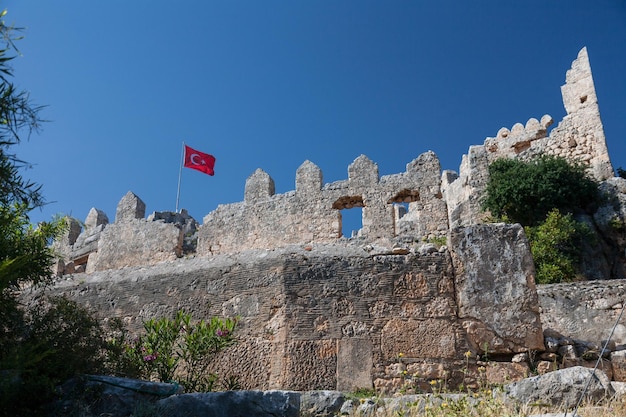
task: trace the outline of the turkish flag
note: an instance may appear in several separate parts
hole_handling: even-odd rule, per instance
[[[214,174],[215,157],[211,155],[195,150],[185,144],[184,167],[191,168],[202,172],[211,176],[215,175]]]

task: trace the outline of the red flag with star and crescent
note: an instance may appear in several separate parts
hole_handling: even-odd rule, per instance
[[[194,169],[209,175],[212,176],[214,175],[215,156],[201,152],[194,149],[186,145],[185,144],[184,163],[184,167]]]

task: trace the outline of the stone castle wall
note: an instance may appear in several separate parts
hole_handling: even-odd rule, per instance
[[[226,351],[216,363],[219,374],[240,376],[243,388],[334,389],[375,388],[392,391],[406,384],[405,374],[420,375],[419,384],[428,389],[428,380],[445,379],[454,386],[470,375],[476,382],[482,365],[492,383],[527,375],[531,360],[512,360],[525,352],[545,350],[542,332],[545,328],[597,339],[598,335],[574,328],[556,317],[569,307],[575,308],[582,320],[584,308],[567,303],[557,290],[537,296],[534,281],[534,267],[523,229],[518,225],[482,224],[481,200],[488,177],[488,165],[500,157],[527,159],[537,155],[550,154],[582,160],[611,196],[592,219],[601,228],[626,219],[626,180],[612,176],[587,55],[584,48],[572,65],[562,90],[567,116],[548,134],[552,119],[548,116],[499,131],[495,138],[487,138],[483,145],[471,146],[461,162],[460,173],[442,171],[436,154],[427,151],[409,163],[403,173],[379,177],[377,165],[362,154],[348,168],[348,179],[324,185],[321,169],[307,160],[295,172],[295,190],[277,195],[271,176],[260,169],[247,178],[243,202],[218,206],[199,224],[186,213],[156,212],[145,218],[145,204],[130,191],[120,200],[113,224],[100,210],[92,209],[82,227],[76,219],[68,219],[68,233],[54,245],[62,257],[57,266],[59,280],[53,289],[95,309],[104,318],[121,317],[137,332],[143,319],[172,316],[179,308],[191,311],[195,317],[240,316],[239,343]],[[355,238],[342,238],[341,210],[362,206],[362,228]],[[499,358],[486,365],[467,358],[466,352],[473,358],[487,354]],[[604,324],[615,310],[600,311],[592,321]],[[427,242],[447,242],[441,248]]]
[[[207,255],[232,252],[247,248],[272,248],[294,243],[332,243],[342,237],[341,210],[356,207],[362,207],[363,226],[360,234],[372,241],[393,238],[401,234],[411,234],[416,237],[429,237],[445,235],[448,228],[447,215],[439,185],[440,163],[434,153],[428,151],[409,163],[404,173],[379,177],[377,165],[362,154],[348,168],[348,180],[323,185],[321,169],[309,161],[304,162],[296,171],[296,191],[275,196],[273,179],[262,170],[258,170],[246,181],[245,202],[220,206],[204,218],[199,234],[198,251],[199,255]],[[409,213],[400,218],[395,203],[409,203]]]
[[[450,228],[481,223],[484,219],[481,202],[488,179],[488,165],[500,157],[528,159],[538,155],[547,154],[580,160],[587,164],[596,179],[602,181],[613,177],[613,170],[608,154],[587,52],[583,47],[567,73],[566,82],[561,89],[567,114],[557,127],[547,133],[554,120],[547,114],[539,120],[532,118],[524,125],[518,123],[510,129],[502,128],[494,138],[487,138],[482,145],[471,146],[462,159],[459,174],[448,170],[442,173],[438,158],[433,152],[426,152],[407,164],[406,172],[380,177],[375,163],[362,154],[349,166],[347,180],[324,184],[322,171],[313,162],[305,161],[298,169],[295,176],[295,191],[275,195],[274,180],[260,168],[248,178],[245,185],[244,201],[220,206],[205,216],[201,227],[185,213],[155,213],[145,220],[145,204],[130,191],[120,202],[115,222],[110,225],[105,214],[95,209],[90,212],[82,231],[78,221],[69,219],[71,226],[66,237],[56,244],[67,265],[61,264],[57,272],[94,271],[138,265],[148,265],[177,258],[186,253],[208,256],[250,249],[270,249],[291,244],[336,243],[342,238],[342,210],[362,206],[362,228],[358,233],[359,238],[374,244],[393,246],[399,242],[418,242],[444,236]]]
[[[116,317],[123,319],[133,331],[139,331],[143,320],[154,317],[172,317],[179,308],[188,311],[196,318],[214,316],[239,317],[238,343],[218,358],[215,371],[224,376],[234,375],[240,378],[243,387],[258,389],[282,388],[294,390],[375,388],[392,391],[402,388],[404,370],[421,375],[423,388],[433,379],[446,379],[452,385],[461,383],[461,370],[467,350],[474,355],[489,353],[509,357],[529,349],[543,349],[543,340],[536,293],[532,277],[532,262],[525,237],[520,225],[477,225],[470,229],[458,229],[449,235],[452,251],[427,245],[420,251],[397,255],[387,251],[379,252],[359,246],[314,245],[306,248],[295,246],[274,251],[258,250],[182,260],[146,267],[127,268],[63,276],[50,291],[63,294],[93,309],[104,319]],[[492,367],[515,368],[519,376],[528,371],[527,364],[494,363]],[[493,292],[504,291],[494,302]],[[516,305],[509,310],[504,305]]]

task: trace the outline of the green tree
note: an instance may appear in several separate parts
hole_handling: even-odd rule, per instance
[[[18,52],[14,42],[21,38],[16,35],[21,29],[5,23],[4,18],[7,13],[5,9],[0,14],[0,64],[0,204],[6,206],[16,203],[22,203],[30,209],[41,206],[44,202],[41,191],[41,186],[23,178],[19,170],[27,164],[10,151],[11,146],[18,144],[24,136],[28,138],[33,131],[38,131],[42,121],[38,114],[42,107],[32,103],[28,92],[18,90],[10,80],[13,74],[10,64]]]
[[[486,197],[483,202],[483,208],[490,211],[494,217],[527,226],[535,226],[544,220],[551,210],[556,209],[564,214],[592,210],[594,202],[598,199],[598,184],[587,175],[586,168],[581,162],[570,162],[563,158],[550,156],[543,156],[528,162],[515,159],[500,159],[493,162],[489,167],[489,179],[486,189]]]
[[[575,280],[582,256],[583,240],[591,238],[592,234],[588,226],[576,221],[573,214],[592,211],[600,196],[597,183],[587,175],[585,166],[577,162],[569,162],[563,158],[544,156],[528,162],[510,159],[500,159],[492,163],[489,168],[490,177],[486,189],[486,196],[483,202],[483,208],[490,211],[496,219],[521,224],[525,227],[535,265],[537,283],[551,283]]]
[[[12,69],[9,64],[14,57],[11,52],[18,53],[13,42],[19,38],[14,34],[19,30],[5,23],[6,10],[0,13],[0,38],[5,42],[0,48],[0,291],[18,288],[21,283],[37,284],[46,281],[50,276],[49,266],[53,258],[53,254],[48,248],[48,242],[60,231],[61,222],[41,223],[38,228],[31,227],[28,214],[31,210],[44,204],[40,186],[22,177],[21,171],[27,164],[19,159],[12,151],[12,147],[20,143],[24,136],[28,137],[32,132],[38,130],[41,120],[38,115],[41,107],[33,104],[27,92],[17,90],[10,80]]]
[[[31,225],[28,215],[30,211],[44,204],[40,186],[21,176],[26,164],[11,150],[40,126],[39,107],[31,103],[28,93],[18,90],[11,81],[12,73],[10,62],[17,54],[15,43],[19,30],[5,23],[6,10],[0,14],[0,134],[0,415],[37,415],[40,405],[52,397],[54,385],[73,374],[94,368],[98,364],[96,358],[102,338],[98,336],[99,326],[82,308],[64,299],[42,299],[40,304],[27,309],[20,305],[18,295],[23,287],[48,283],[52,277],[51,265],[54,255],[48,244],[64,227],[60,220],[40,223],[37,227]]]

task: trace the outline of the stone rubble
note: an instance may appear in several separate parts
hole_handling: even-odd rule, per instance
[[[182,394],[178,385],[102,376],[83,376],[67,382],[59,390],[60,398],[54,405],[51,415],[68,414],[79,410],[84,417],[111,415],[122,417],[141,412],[145,415],[223,417],[249,416],[262,417],[316,417],[349,416],[368,417],[398,415],[414,412],[425,412],[426,407],[434,408],[443,407],[444,403],[466,402],[477,407],[480,399],[469,394],[449,393],[401,395],[390,397],[373,397],[357,399],[338,391],[309,391],[303,392],[276,390],[266,391],[231,391]],[[615,398],[615,394],[620,395],[602,372],[582,367],[574,367],[568,369],[528,378],[507,385],[493,393],[494,399],[505,406],[517,408],[540,404],[567,411],[570,417],[574,417],[573,410],[582,398],[586,406]],[[530,417],[562,416],[562,413],[535,414]]]

